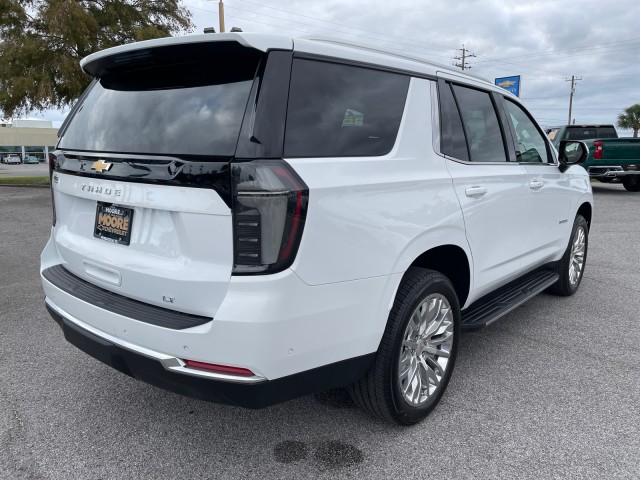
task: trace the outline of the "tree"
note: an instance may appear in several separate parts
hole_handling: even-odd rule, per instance
[[[99,50],[131,42],[168,36],[193,30],[190,12],[177,0],[0,0],[0,110],[7,117],[33,110],[67,107],[76,100],[92,79],[79,68],[79,61],[84,57]]]
[[[638,132],[640,129],[640,104],[635,104],[625,109],[625,112],[618,115],[618,120],[617,124],[620,128],[629,129],[633,129],[633,137],[636,138],[638,137]]]

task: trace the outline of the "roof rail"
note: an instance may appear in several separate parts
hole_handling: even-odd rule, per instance
[[[406,54],[396,50],[379,47],[373,47],[369,45],[353,42],[332,37],[313,35],[308,35],[304,36],[296,37],[301,39],[325,43],[330,43],[342,46],[364,50],[403,59],[426,65],[459,75],[461,74],[470,77],[486,82],[492,83],[486,78],[455,69],[451,67],[419,57]]]

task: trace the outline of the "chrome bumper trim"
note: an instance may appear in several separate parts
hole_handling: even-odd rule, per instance
[[[621,166],[615,166],[603,165],[601,166],[592,166],[588,168],[588,172],[590,176],[596,178],[602,177],[611,178],[627,176],[636,175],[640,175],[640,170],[623,170]],[[604,173],[593,173],[592,169],[595,171],[599,170],[603,170],[607,169]]]
[[[193,369],[185,366],[185,363],[181,359],[157,352],[116,337],[95,328],[68,313],[59,307],[50,299],[47,296],[44,301],[55,311],[65,319],[80,328],[119,347],[132,352],[160,362],[165,369],[170,372],[208,379],[235,383],[250,384],[260,383],[266,381],[266,378],[256,375],[247,377],[234,375],[216,373]]]

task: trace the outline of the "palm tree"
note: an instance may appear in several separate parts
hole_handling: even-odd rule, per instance
[[[618,127],[625,129],[632,129],[634,138],[638,138],[638,132],[640,129],[640,104],[635,104],[625,109],[625,112],[618,115],[618,121],[617,123]]]

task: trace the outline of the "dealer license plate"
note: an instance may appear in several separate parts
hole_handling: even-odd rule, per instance
[[[130,245],[130,236],[133,214],[133,209],[102,202],[97,202],[96,218],[94,230],[94,237],[117,244]]]

